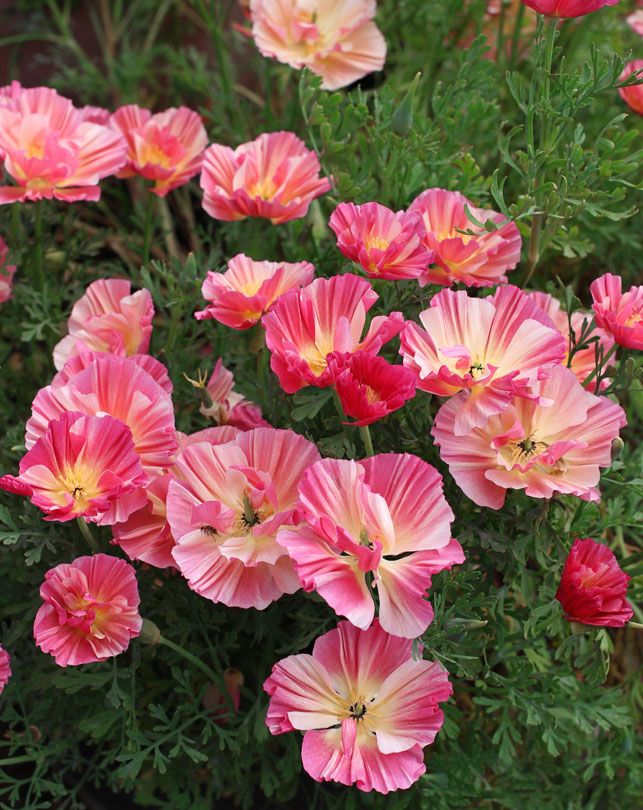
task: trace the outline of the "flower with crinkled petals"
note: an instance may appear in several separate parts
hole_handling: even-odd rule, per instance
[[[200,171],[204,152],[208,141],[207,134],[200,115],[186,107],[173,108],[154,114],[149,110],[132,104],[120,107],[109,119],[110,127],[121,134],[127,143],[127,163],[117,176],[125,178],[139,175],[155,183],[150,188],[151,192],[164,198],[170,191],[186,183]]]
[[[4,240],[0,236],[0,303],[4,303],[11,298],[12,294],[13,278],[17,269],[16,266],[7,264],[9,250]]]
[[[633,84],[626,87],[620,87],[618,92],[621,97],[631,109],[640,115],[643,115],[643,84]],[[638,59],[627,63],[619,78],[619,81],[624,81],[638,71],[643,71],[643,59]],[[643,79],[643,73],[639,73],[639,79]]]
[[[423,243],[421,238],[422,228],[419,215],[401,211],[396,213],[377,202],[370,202],[362,205],[355,205],[351,203],[341,203],[330,216],[329,225],[337,237],[337,245],[343,255],[361,266],[369,277],[394,280],[419,278],[433,261],[435,255]]]
[[[329,368],[333,378],[335,388],[345,414],[355,420],[354,424],[358,426],[369,425],[404,406],[407,401],[413,398],[416,389],[415,376],[411,371],[403,366],[391,364],[382,357],[362,353],[352,354],[333,353],[329,358]]]
[[[586,15],[599,10],[607,6],[613,6],[618,4],[619,0],[521,0],[525,5],[539,13],[552,17],[563,18],[574,18]]]
[[[228,426],[242,430],[248,430],[258,427],[270,427],[269,423],[263,419],[261,408],[257,405],[245,399],[242,394],[234,391],[234,378],[232,372],[223,366],[221,357],[219,358],[206,385],[205,376],[199,376],[199,380],[190,380],[195,387],[201,390],[202,403],[200,409],[201,414],[211,419],[219,426]]]
[[[8,103],[0,104],[0,156],[4,156],[4,169],[17,185],[0,187],[0,204],[46,199],[55,199],[68,202],[82,200],[97,201],[100,197],[99,181],[107,176],[116,174],[126,160],[126,144],[120,135],[106,127],[87,121],[71,102],[49,87],[24,88]]]
[[[127,649],[132,639],[140,633],[142,621],[138,611],[139,597],[134,568],[125,561],[101,553],[76,559],[70,564],[61,564],[47,571],[39,592],[43,602],[37,613],[34,623],[34,636],[36,644],[44,652],[53,655],[57,664],[63,667],[102,661],[119,654]]]
[[[606,397],[593,395],[583,387],[570,369],[561,365],[552,367],[547,377],[539,383],[538,400],[517,397],[502,413],[491,417],[484,426],[473,428],[466,436],[458,436],[455,431],[457,415],[466,394],[461,393],[452,398],[439,409],[431,432],[443,458],[459,488],[478,505],[498,510],[503,506],[508,489],[522,489],[533,498],[550,498],[556,493],[575,495],[587,501],[600,501],[599,489],[600,469],[611,466],[612,443],[627,421],[621,407]]]
[[[633,611],[626,598],[628,584],[630,577],[620,568],[613,552],[603,544],[588,538],[575,540],[567,557],[556,596],[565,611],[567,621],[596,626],[623,627],[632,617]]]
[[[55,346],[53,356],[56,369],[61,370],[71,356],[90,351],[104,352],[124,356],[147,352],[151,337],[154,308],[150,292],[144,288],[135,293],[131,293],[131,283],[124,279],[111,278],[94,281],[87,288],[83,296],[75,302],[68,323],[68,335]]]
[[[631,349],[643,350],[643,286],[633,286],[626,292],[622,292],[622,278],[608,273],[595,280],[590,286],[593,303],[593,308],[597,324],[614,338],[618,345]]]
[[[232,328],[241,330],[249,328],[258,322],[280,296],[291,289],[309,284],[313,279],[315,267],[308,261],[294,263],[265,261],[256,261],[241,253],[229,260],[227,272],[221,273],[209,272],[202,286],[202,295],[209,303],[205,310],[194,313],[197,320],[214,319]]]
[[[302,762],[307,773],[318,782],[330,781],[384,794],[411,786],[426,771],[423,748],[433,742],[444,721],[439,705],[449,699],[452,689],[446,670],[438,663],[414,656],[412,642],[387,634],[377,621],[369,628],[361,631],[345,621],[316,640],[311,654],[292,655],[276,663],[263,687],[270,697],[266,723],[272,734],[276,735],[296,730],[303,731]]]
[[[385,39],[373,20],[376,13],[376,0],[273,0],[250,0],[250,18],[252,22],[252,35],[259,50],[264,56],[276,59],[297,69],[307,68],[323,78],[322,87],[330,91],[344,87],[373,72],[383,69],[387,49]]]
[[[315,445],[291,431],[268,428],[258,428],[238,434],[233,441],[217,446],[202,442],[183,448],[172,470],[167,499],[167,516],[176,544],[172,551],[176,563],[192,589],[212,601],[234,607],[263,609],[285,593],[293,593],[300,587],[286,550],[275,541],[277,530],[296,521],[297,485],[305,469],[320,458]]]
[[[400,332],[405,322],[400,311],[373,318],[366,336],[362,339],[367,313],[378,299],[370,283],[354,275],[348,274],[329,278],[319,278],[300,290],[292,290],[280,298],[262,320],[266,335],[266,344],[271,353],[271,368],[279,378],[282,387],[289,395],[306,386],[328,387],[334,382],[328,367],[328,356],[334,352],[347,353],[363,352],[375,356],[382,346]]]
[[[432,187],[420,194],[413,202],[408,210],[421,216],[423,225],[423,240],[426,247],[435,253],[434,263],[420,278],[420,285],[433,284],[449,286],[459,282],[475,288],[507,283],[506,272],[514,269],[520,260],[522,240],[515,222],[506,222],[504,215],[495,211],[477,208],[460,193]],[[478,222],[483,223],[490,221],[500,227],[488,231],[474,224],[467,216],[465,205]]]
[[[331,189],[330,180],[319,176],[321,168],[317,156],[294,133],[282,131],[262,134],[252,142],[245,143],[235,149],[218,144],[211,144],[205,152],[200,183],[204,191],[203,206],[206,212],[215,219],[227,221],[243,220],[247,217],[260,217],[269,219],[274,225],[305,217],[312,200]]]
[[[4,648],[0,645],[0,694],[2,693],[8,682],[11,676],[10,656]]]
[[[431,583],[431,575],[464,561],[463,549],[451,536],[451,526],[454,516],[442,493],[442,478],[434,468],[416,456],[390,453],[373,456],[359,461],[324,459],[311,466],[304,474],[299,485],[298,513],[302,521],[299,526],[280,529],[276,541],[288,550],[305,591],[315,590],[336,612],[364,630],[373,622],[375,607],[371,589],[376,588],[379,599],[379,621],[388,633],[413,639],[423,633],[433,618],[432,606],[425,598]]]
[[[443,290],[432,298],[429,308],[420,314],[423,329],[411,322],[407,322],[401,336],[401,351],[405,365],[417,375],[417,387],[440,396],[452,396],[461,391],[466,392],[460,397],[454,427],[456,436],[465,435],[474,427],[482,427],[490,416],[500,413],[508,406],[515,395],[534,397],[533,386],[547,372],[545,367],[562,362],[567,346],[565,341],[547,314],[519,288],[510,285],[499,288],[493,297],[473,298],[463,291]]]

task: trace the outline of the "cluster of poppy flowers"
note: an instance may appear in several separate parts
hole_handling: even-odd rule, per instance
[[[444,721],[440,707],[453,691],[442,665],[421,659],[412,645],[434,618],[427,596],[433,575],[464,561],[464,551],[450,530],[454,519],[438,471],[418,456],[389,452],[357,460],[322,458],[315,445],[295,432],[269,426],[258,407],[235,391],[233,375],[218,361],[210,377],[192,381],[201,391],[201,413],[215,425],[188,436],[175,429],[171,382],[165,366],[148,354],[154,311],[151,294],[116,278],[94,281],[73,308],[65,336],[54,349],[55,377],[34,398],[18,474],[1,477],[0,488],[30,498],[49,520],[109,525],[114,541],[131,560],[178,570],[197,594],[230,607],[263,609],[285,594],[314,590],[343,621],[315,642],[311,655],[293,655],[277,663],[263,686],[270,697],[267,724],[272,734],[303,730],[302,763],[311,777],[383,792],[410,786],[425,771],[423,748],[432,742]],[[456,483],[477,505],[500,509],[510,488],[540,499],[562,493],[597,501],[600,468],[609,466],[612,444],[626,420],[621,407],[603,394],[605,382],[596,365],[616,348],[643,349],[643,286],[623,292],[620,277],[607,274],[592,283],[593,313],[575,313],[570,320],[555,299],[543,293],[527,293],[507,283],[521,257],[521,237],[516,225],[497,212],[478,208],[459,192],[430,187],[399,213],[376,202],[339,204],[328,221],[339,248],[357,272],[316,279],[313,264],[256,260],[242,254],[232,257],[224,273],[209,272],[201,288],[207,307],[194,315],[242,330],[261,323],[272,369],[288,395],[308,386],[334,387],[346,417],[362,428],[403,407],[419,390],[443,398],[431,432]],[[291,132],[266,133],[236,149],[210,145],[198,114],[183,107],[155,114],[131,104],[116,111],[81,108],[47,88],[25,89],[16,83],[0,90],[0,159],[15,184],[0,188],[0,202],[98,200],[101,178],[142,176],[159,197],[201,173],[204,209],[218,220],[264,217],[276,225],[304,216],[314,198],[331,189],[315,155]],[[102,661],[125,650],[142,629],[135,569],[127,561],[100,552],[52,567],[45,577],[33,630],[36,644],[62,667]],[[262,53],[321,74],[326,88],[341,87],[383,65],[386,47],[374,21],[373,0],[298,3],[249,0],[252,33]],[[633,615],[625,597],[628,579],[606,545],[579,538],[567,558],[557,595],[569,621],[620,627]],[[378,298],[370,279],[442,286],[415,323],[394,312],[367,319]],[[573,17],[613,3],[524,2],[542,13]],[[14,274],[0,241],[0,297]],[[379,352],[399,335],[402,363],[393,363]],[[0,647],[0,690],[10,676],[8,655]],[[449,287],[498,288],[483,298]]]

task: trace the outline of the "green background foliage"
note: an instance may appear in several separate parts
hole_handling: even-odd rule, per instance
[[[359,434],[341,425],[326,390],[308,389],[288,398],[266,366],[255,329],[241,334],[191,315],[203,305],[199,287],[206,273],[240,250],[257,259],[311,260],[325,277],[349,269],[325,223],[336,202],[377,200],[394,208],[406,207],[424,187],[452,188],[517,220],[524,238],[524,260],[509,280],[522,284],[535,261],[531,286],[562,295],[556,276],[587,306],[589,282],[608,270],[635,281],[643,248],[636,186],[640,179],[640,121],[623,106],[614,87],[629,50],[640,57],[641,41],[623,22],[628,2],[564,26],[556,44],[552,85],[531,69],[546,36],[490,62],[481,30],[484,2],[457,0],[383,0],[377,16],[390,47],[386,70],[347,92],[323,93],[316,79],[260,57],[252,42],[230,28],[231,19],[241,20],[232,2],[18,0],[0,24],[7,77],[52,85],[81,104],[137,103],[157,109],[184,103],[202,113],[211,139],[234,146],[264,131],[290,128],[317,150],[335,189],[312,205],[308,218],[275,227],[264,221],[216,223],[202,212],[197,182],[176,191],[155,209],[151,264],[142,267],[145,193],[142,183],[106,180],[100,204],[44,205],[46,285],[41,291],[27,280],[34,253],[34,211],[31,205],[0,208],[0,228],[19,267],[13,302],[1,306],[0,331],[0,470],[16,471],[32,398],[54,373],[51,357],[73,303],[94,278],[123,274],[152,291],[157,312],[150,352],[168,366],[175,388],[177,428],[187,432],[208,426],[198,411],[198,393],[184,377],[210,370],[219,355],[234,372],[238,389],[257,402],[275,427],[291,427],[317,443],[326,456],[361,456]],[[439,403],[424,393],[372,430],[376,452],[414,452],[445,473],[445,493],[457,516],[454,531],[469,557],[464,565],[434,577],[431,599],[437,616],[423,638],[427,656],[443,661],[455,683],[444,728],[427,753],[428,773],[411,790],[383,798],[313,781],[301,772],[298,735],[270,738],[264,723],[267,700],[260,687],[276,659],[306,649],[337,620],[322,599],[299,592],[260,612],[214,605],[191,592],[180,575],[137,565],[143,615],[218,674],[233,666],[245,675],[240,711],[221,720],[202,705],[211,680],[166,647],[133,643],[128,652],[104,664],[62,669],[33,646],[32,626],[45,570],[89,551],[75,525],[43,523],[39,510],[11,495],[0,496],[0,642],[12,653],[13,678],[0,700],[0,807],[65,809],[117,805],[182,810],[217,807],[406,808],[635,808],[641,796],[641,780],[636,755],[636,729],[642,710],[639,631],[569,627],[554,597],[566,553],[575,537],[603,538],[632,577],[631,602],[641,598],[641,384],[631,360],[613,385],[628,415],[624,450],[602,477],[600,505],[560,496],[544,503],[513,492],[501,512],[479,508],[462,495],[442,464],[428,432]],[[379,282],[375,315],[397,309],[414,319],[434,292],[410,283]],[[102,548],[119,555],[107,528],[98,530]],[[474,37],[469,49],[458,46],[467,32]],[[540,239],[533,245],[533,221],[539,221]],[[539,124],[530,137],[529,115]],[[384,353],[395,360],[394,343]]]

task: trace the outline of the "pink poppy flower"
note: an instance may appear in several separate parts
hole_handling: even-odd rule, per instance
[[[66,412],[48,423],[47,429],[20,461],[18,481],[30,490],[31,502],[45,513],[45,520],[67,521],[79,517],[103,525],[109,525],[125,519],[145,502],[143,487],[148,481],[135,450],[130,429],[122,422],[109,416],[90,416],[74,412]]]
[[[607,6],[615,6],[620,0],[523,0],[524,5],[535,10],[537,12],[547,16],[563,18],[573,18],[583,16],[601,9]]]
[[[205,400],[200,407],[200,413],[211,419],[219,425],[229,426],[241,430],[250,430],[256,427],[267,427],[271,426],[263,419],[261,408],[247,400],[243,396],[234,390],[234,378],[232,373],[221,364],[223,359],[219,358],[203,392]]]
[[[84,121],[102,125],[108,125],[111,114],[110,110],[100,107],[87,105],[78,109]]]
[[[8,682],[11,676],[10,656],[4,648],[0,645],[0,694],[2,693]]]
[[[582,384],[596,369],[596,351],[600,346],[605,356],[615,344],[613,338],[602,329],[594,327],[585,340],[598,338],[597,342],[591,343],[587,348],[578,350],[574,353],[570,367]],[[537,291],[528,293],[529,298],[533,301],[550,317],[554,324],[565,340],[568,351],[571,345],[568,315],[562,309],[559,301],[546,293]],[[571,327],[576,340],[581,336],[584,322],[589,325],[592,319],[592,314],[581,311],[574,311],[571,317]],[[594,393],[599,393],[596,389],[596,379],[588,383],[588,389]],[[601,389],[609,385],[609,380],[602,380]],[[567,366],[568,352],[562,362]]]
[[[407,322],[401,336],[401,352],[405,363],[417,376],[417,386],[423,390],[442,396],[451,396],[461,391],[468,392],[458,399],[459,406],[455,419],[455,436],[465,435],[472,427],[482,427],[489,417],[504,410],[515,395],[532,396],[531,389],[543,373],[543,367],[563,361],[567,344],[548,316],[521,290],[513,286],[499,287],[495,296],[483,299],[470,297],[463,291],[443,290],[432,298],[430,307],[419,315],[424,329],[411,322]]]
[[[91,415],[110,415],[125,423],[131,430],[135,448],[145,472],[152,476],[160,473],[172,464],[177,445],[175,434],[173,405],[169,396],[150,374],[141,367],[134,358],[117,357],[112,355],[98,355],[89,365],[71,376],[64,384],[47,386],[39,391],[32,405],[32,414],[27,423],[25,441],[28,450],[46,432],[49,422],[69,410]]]
[[[323,387],[332,386],[333,380],[328,367],[328,356],[334,352],[348,353],[365,352],[375,356],[384,344],[400,332],[404,322],[402,314],[398,312],[373,318],[366,336],[362,339],[367,313],[378,299],[370,283],[354,275],[347,274],[330,278],[318,278],[305,288],[288,292],[277,301],[270,312],[261,319],[266,331],[266,344],[271,352],[271,368],[277,375],[285,392],[291,394],[308,385]]]
[[[412,642],[386,634],[377,621],[370,628],[361,631],[345,621],[316,640],[311,654],[292,655],[276,663],[263,688],[270,697],[266,724],[273,735],[303,730],[302,763],[307,773],[318,782],[331,781],[385,794],[389,791],[408,788],[426,771],[423,748],[433,742],[444,721],[444,716],[438,705],[448,700],[453,690],[446,671],[439,663],[420,659],[413,655]]]
[[[626,87],[621,87],[618,91],[621,97],[631,109],[640,115],[643,115],[643,83]],[[643,59],[639,59],[628,62],[625,67],[619,78],[619,81],[624,81],[635,72],[643,70]],[[643,80],[643,73],[641,73],[638,78]]]
[[[565,563],[556,597],[565,611],[567,621],[596,626],[623,627],[632,617],[633,611],[626,598],[628,583],[631,577],[622,571],[612,551],[605,544],[589,539],[575,539]]]
[[[44,652],[53,655],[57,664],[63,667],[102,661],[119,654],[127,649],[132,638],[139,635],[143,623],[138,611],[139,597],[134,569],[128,562],[101,553],[77,558],[70,564],[61,564],[47,571],[39,592],[43,602],[36,615],[34,625],[35,644]]]
[[[115,174],[125,163],[126,145],[120,135],[103,126],[85,121],[81,113],[75,109],[71,101],[61,96],[53,89],[41,87],[21,90],[11,104],[0,106],[0,153],[4,155],[4,169],[15,181],[17,185],[0,187],[0,204],[52,198],[69,202],[84,200],[97,201],[100,197],[99,181],[104,177]]]
[[[202,287],[202,295],[210,303],[205,310],[194,313],[197,320],[214,319],[232,328],[242,330],[253,326],[278,298],[290,289],[307,285],[313,280],[315,267],[307,261],[295,263],[263,261],[256,261],[241,253],[233,257],[228,263],[228,270],[223,273],[208,272]]]
[[[463,194],[432,187],[415,198],[408,211],[421,215],[424,229],[423,237],[426,247],[435,253],[434,264],[420,278],[420,284],[436,284],[446,286],[458,283],[476,287],[493,286],[507,282],[506,272],[514,269],[520,260],[522,240],[516,224],[510,221],[493,231],[482,229],[467,218],[465,204],[473,216],[482,223],[489,221],[498,224],[505,222],[505,216],[492,210],[476,208]]]
[[[87,368],[96,360],[100,358],[110,356],[109,352],[86,351],[81,354],[72,355],[65,363],[61,370],[56,373],[52,379],[51,386],[55,388],[65,385],[78,373]],[[136,365],[149,375],[163,390],[166,395],[172,396],[173,386],[166,367],[152,356],[145,354],[129,355],[130,365]]]
[[[331,189],[330,180],[319,176],[321,168],[317,156],[294,133],[288,132],[263,133],[254,140],[235,149],[217,144],[210,145],[205,153],[200,183],[204,191],[203,206],[207,213],[215,219],[230,221],[242,220],[248,217],[261,217],[269,219],[273,224],[280,224],[306,216],[312,200]]]
[[[163,198],[172,190],[186,183],[200,171],[208,138],[200,115],[186,107],[172,108],[153,115],[150,110],[132,104],[120,107],[109,119],[110,127],[121,134],[127,143],[127,163],[118,176],[124,178],[139,175],[155,183],[149,191]]]
[[[172,553],[179,568],[193,590],[208,599],[234,607],[263,609],[285,593],[294,593],[300,586],[285,549],[275,541],[277,530],[294,521],[298,482],[304,470],[320,457],[315,445],[291,431],[266,428],[240,433],[232,442],[216,446],[206,443],[198,443],[185,448],[179,455],[172,471],[167,500],[167,515],[176,544]]]
[[[56,369],[61,370],[71,356],[90,351],[105,352],[122,356],[147,352],[151,337],[154,308],[150,292],[144,288],[132,294],[130,281],[123,279],[112,278],[95,280],[87,288],[83,296],[75,303],[68,321],[68,335],[55,346],[53,356]]]
[[[379,618],[383,629],[394,635],[415,638],[423,633],[433,618],[432,607],[425,597],[431,583],[431,575],[464,561],[463,549],[451,536],[450,524],[455,518],[442,493],[442,479],[436,470],[418,457],[407,454],[382,454],[358,461],[322,459],[305,472],[299,485],[299,515],[303,523],[296,527],[285,527],[278,532],[277,542],[287,549],[304,589],[316,591],[336,612],[361,629],[369,627],[376,613],[368,575],[372,576],[379,598]]]
[[[612,443],[627,422],[622,408],[607,398],[595,396],[583,388],[572,371],[561,365],[552,368],[547,378],[540,382],[540,402],[517,397],[503,413],[490,418],[486,425],[472,429],[467,436],[455,435],[455,422],[464,394],[458,394],[442,406],[436,417],[432,433],[441,455],[458,485],[469,498],[479,505],[497,509],[503,506],[507,489],[524,489],[527,495],[538,498],[551,498],[555,493],[572,494],[589,501],[600,500],[599,488],[600,468],[610,467]]]
[[[636,10],[626,18],[627,23],[634,32],[643,38],[643,9]]]
[[[625,348],[643,350],[643,286],[632,286],[628,292],[622,293],[622,278],[608,273],[595,280],[590,287],[593,300],[593,308],[597,324],[612,336],[617,343]]]
[[[16,266],[7,264],[9,250],[4,240],[0,236],[0,303],[4,303],[12,297],[13,278],[17,269]]]
[[[376,12],[376,0],[311,0],[303,3],[299,0],[250,0],[250,11],[252,23],[252,35],[260,52],[265,56],[299,69],[306,67],[323,79],[322,88],[332,90],[347,86],[372,72],[382,70],[386,56],[386,41],[373,20]]]
[[[434,260],[434,254],[422,242],[423,227],[418,215],[401,211],[396,213],[376,201],[360,205],[342,203],[335,209],[328,223],[337,237],[337,245],[344,256],[356,263],[371,277],[395,280],[400,279],[418,279]]]
[[[353,424],[360,426],[372,424],[400,408],[415,395],[416,383],[414,374],[403,366],[390,365],[384,358],[363,353],[351,354],[335,353],[329,356],[329,367],[339,399],[345,414],[356,420]]]

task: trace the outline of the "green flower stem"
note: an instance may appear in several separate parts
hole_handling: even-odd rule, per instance
[[[148,190],[145,211],[144,233],[143,256],[143,265],[147,266],[150,260],[151,244],[153,232],[153,194]]]
[[[175,652],[191,663],[207,676],[210,681],[217,684],[220,680],[210,667],[209,667],[194,655],[186,650],[182,647],[166,638],[162,635],[157,644],[159,644],[167,647]]]
[[[88,544],[93,553],[98,553],[100,549],[97,541],[84,518],[78,517],[76,521],[81,533]]]
[[[629,621],[626,626],[641,630],[643,630],[643,624],[636,622],[632,621]]]
[[[374,456],[374,450],[373,446],[372,439],[368,425],[364,426],[360,426],[359,429],[360,436],[364,445],[365,451],[367,456]]]
[[[43,221],[43,201],[35,202],[34,221],[34,286],[42,292],[45,286],[44,263]]]

